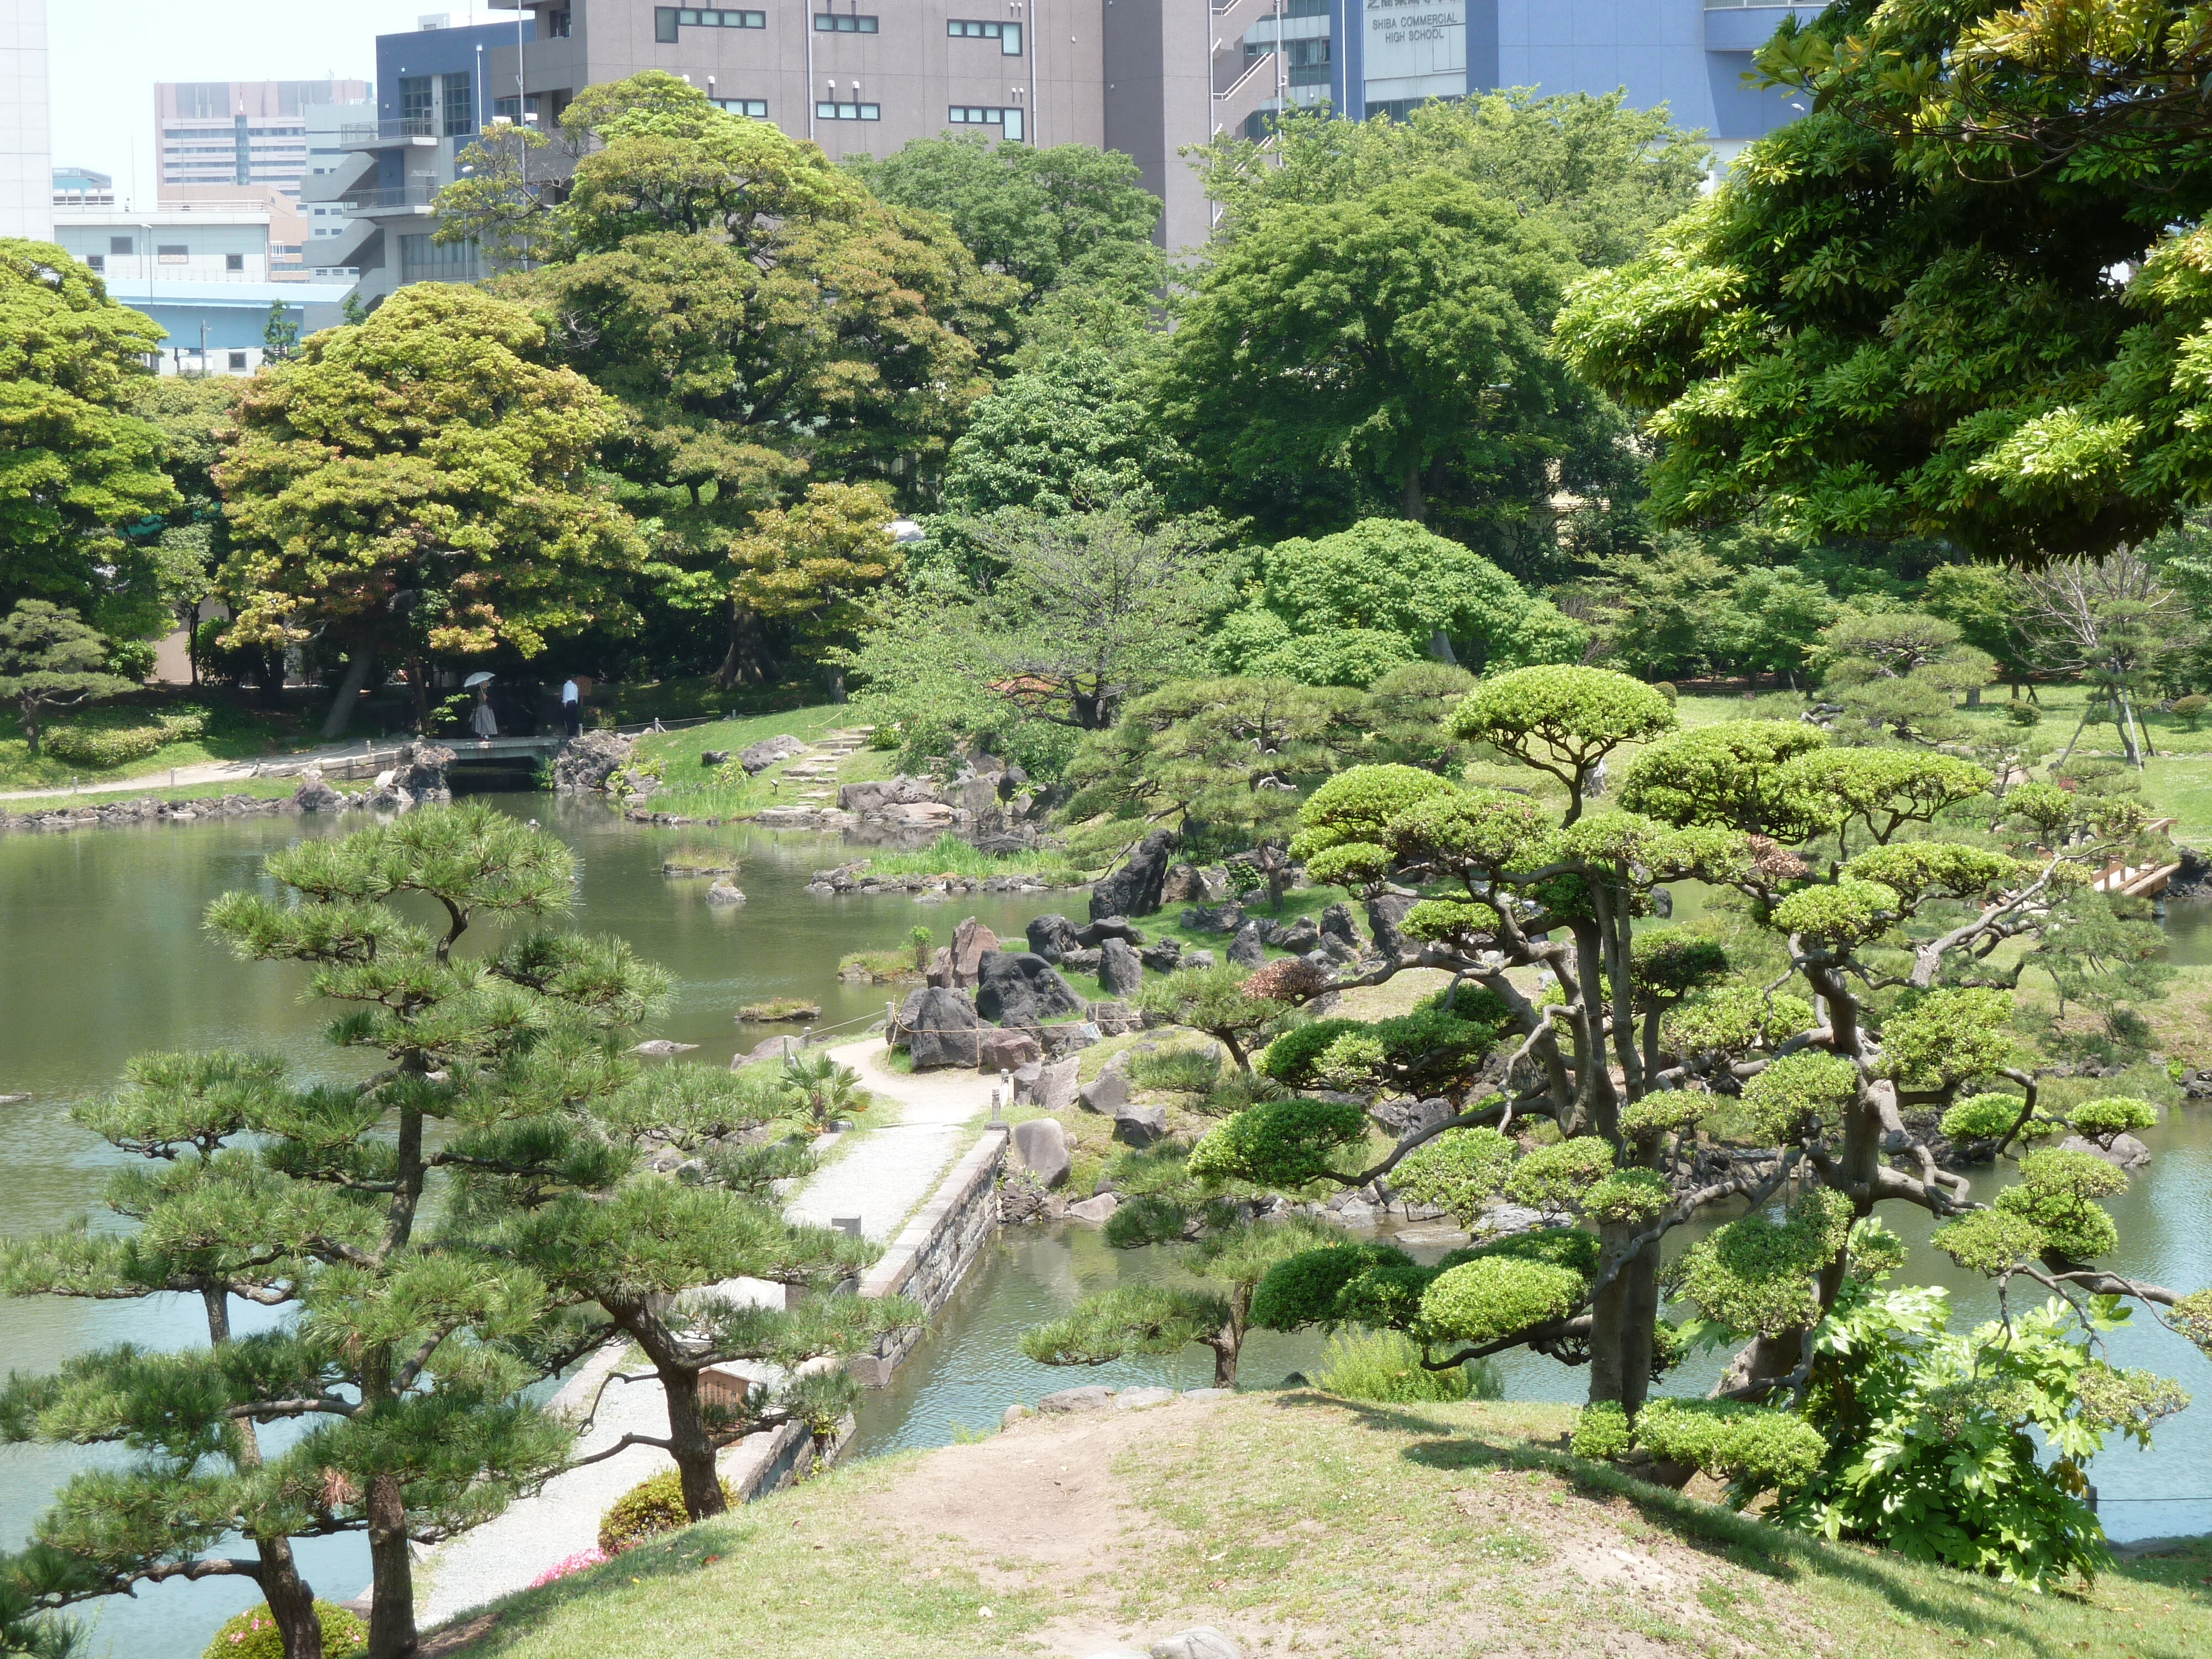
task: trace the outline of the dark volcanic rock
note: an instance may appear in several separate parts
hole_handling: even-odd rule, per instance
[[[976,1011],[981,1017],[1004,1025],[1034,1026],[1046,1020],[1082,1012],[1085,1003],[1053,966],[1041,956],[1029,952],[987,951],[980,957]]]
[[[1092,921],[1115,916],[1133,917],[1155,914],[1161,907],[1161,896],[1170,857],[1177,840],[1174,831],[1158,829],[1147,835],[1123,866],[1095,884],[1089,906]]]
[[[1027,926],[1027,938],[1030,951],[1055,964],[1069,952],[1079,948],[1082,943],[1076,926],[1064,915],[1048,914],[1034,918]]]
[[[1136,950],[1124,939],[1115,938],[1104,940],[1101,947],[1102,957],[1098,975],[1100,985],[1112,998],[1133,997],[1140,988],[1143,978],[1143,969]]]
[[[914,1012],[910,1021],[903,1012],[901,1024],[906,1028],[907,1044],[915,1071],[951,1067],[974,1069],[979,1064],[981,1023],[975,1008],[958,990],[931,987],[908,1000]]]

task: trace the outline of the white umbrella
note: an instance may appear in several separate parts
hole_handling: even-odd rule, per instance
[[[495,678],[495,675],[488,672],[479,672],[468,677],[464,683],[465,689],[471,689],[482,684],[492,682]]]

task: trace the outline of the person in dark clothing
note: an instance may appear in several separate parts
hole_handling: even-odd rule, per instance
[[[564,679],[561,696],[562,714],[565,735],[572,739],[580,735],[581,727],[580,699],[580,690],[574,678],[569,677]]]

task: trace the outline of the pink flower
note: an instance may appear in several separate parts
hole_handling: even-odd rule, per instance
[[[610,1558],[596,1545],[562,1559],[540,1573],[532,1583],[532,1588],[541,1587],[568,1576],[604,1564]]]

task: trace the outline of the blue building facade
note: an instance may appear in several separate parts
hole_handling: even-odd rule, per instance
[[[1280,31],[1287,60],[1283,102],[1294,106],[1327,103],[1353,118],[1403,114],[1418,102],[1523,86],[1546,93],[1609,93],[1621,88],[1634,107],[1668,106],[1678,126],[1703,129],[1725,155],[1794,118],[1800,112],[1789,92],[1750,90],[1743,82],[1756,52],[1792,14],[1808,21],[1821,4],[1745,5],[1715,0],[1328,0],[1325,40],[1313,0],[1285,0]],[[1279,26],[1271,12],[1246,34],[1246,53],[1255,58],[1273,45]]]

